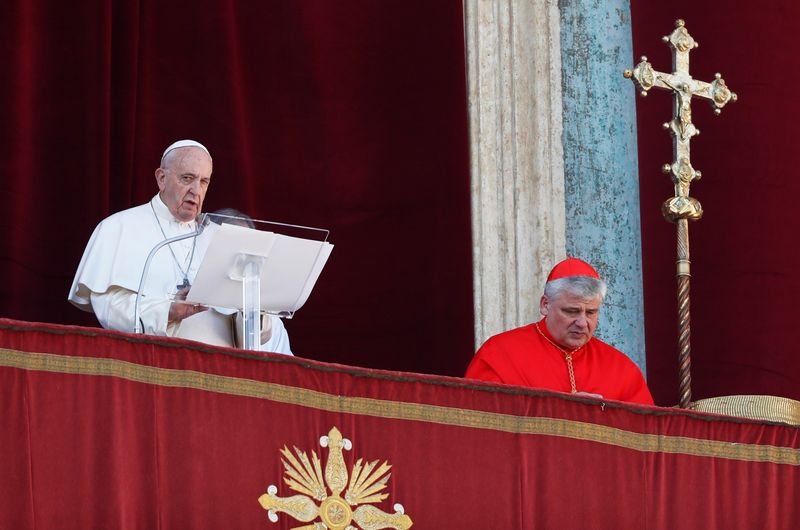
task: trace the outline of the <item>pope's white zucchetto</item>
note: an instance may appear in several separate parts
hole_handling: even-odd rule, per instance
[[[165,149],[162,155],[161,162],[162,167],[164,159],[168,153],[176,149],[187,147],[195,147],[201,149],[207,153],[211,157],[210,153],[206,147],[200,143],[193,140],[186,139],[184,140],[180,140],[173,143]]]

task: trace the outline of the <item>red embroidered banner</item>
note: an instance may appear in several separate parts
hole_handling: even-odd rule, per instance
[[[159,339],[92,329],[0,320],[0,450],[0,528],[313,528],[324,521],[328,528],[422,528],[652,528],[793,528],[800,524],[800,441],[797,428],[661,408],[642,407],[519,388],[475,383],[460,379],[362,369],[278,356],[259,356],[172,339]]]

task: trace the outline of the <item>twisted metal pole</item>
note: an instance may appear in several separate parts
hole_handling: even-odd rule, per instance
[[[688,408],[691,402],[691,356],[690,333],[690,276],[689,230],[687,219],[678,219],[677,224],[677,262],[676,260],[678,291],[678,323],[679,333],[678,337],[679,377],[679,404],[681,408]]]

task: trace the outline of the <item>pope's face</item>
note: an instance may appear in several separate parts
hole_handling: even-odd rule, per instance
[[[548,331],[558,344],[568,350],[574,350],[582,346],[590,340],[597,326],[599,317],[599,311],[602,301],[599,295],[590,299],[584,299],[563,290],[559,295],[552,299],[542,296],[540,303],[540,312],[544,316]]]
[[[202,205],[210,182],[212,170],[212,162],[210,156],[201,149],[193,147],[186,147],[177,149],[170,153],[164,161],[164,167],[156,170],[155,174],[159,189],[159,195],[174,217],[182,222],[188,222],[196,218],[202,212]]]

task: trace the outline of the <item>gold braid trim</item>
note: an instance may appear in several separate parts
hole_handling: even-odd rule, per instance
[[[0,366],[34,371],[119,378],[124,380],[167,387],[192,389],[259,399],[311,408],[322,411],[490,430],[517,434],[554,436],[577,440],[582,440],[644,452],[653,452],[800,466],[800,449],[699,439],[686,437],[638,433],[596,424],[556,418],[521,416],[434,405],[336,395],[295,387],[253,380],[198,372],[154,367],[113,359],[24,352],[0,348]]]

